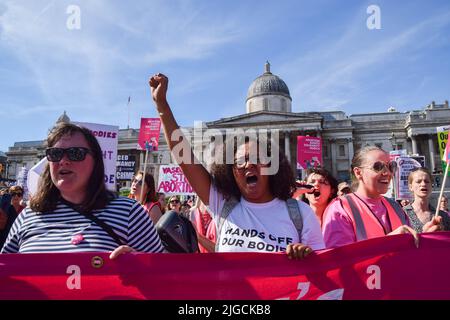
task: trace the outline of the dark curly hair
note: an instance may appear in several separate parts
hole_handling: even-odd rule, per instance
[[[271,194],[275,197],[285,201],[290,198],[295,190],[295,178],[290,163],[284,154],[279,149],[278,153],[279,159],[279,168],[275,174],[269,176],[269,186]],[[241,193],[235,180],[233,173],[233,164],[221,163],[213,162],[210,171],[212,178],[212,182],[219,192],[227,199],[233,197],[239,200],[241,196]],[[226,145],[232,142],[234,143],[234,155],[235,155],[238,147],[236,138],[232,141],[228,140],[224,141],[224,150],[228,150]],[[267,140],[267,154],[270,159],[272,153],[272,147],[271,140]],[[244,143],[250,142],[247,136]],[[257,138],[257,145],[260,146],[260,140]]]
[[[331,188],[330,197],[328,201],[328,203],[337,196],[338,182],[331,173],[327,170],[321,167],[316,167],[318,168],[311,168],[306,171],[306,176],[305,181],[307,181],[309,177],[313,174],[315,174],[323,176],[328,183],[329,183]],[[309,200],[305,198],[307,197],[303,197],[303,201],[309,204]]]

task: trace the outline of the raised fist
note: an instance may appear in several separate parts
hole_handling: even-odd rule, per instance
[[[166,101],[166,96],[168,85],[168,79],[164,74],[158,73],[149,78],[149,85],[151,89],[152,97],[155,103],[167,102]]]

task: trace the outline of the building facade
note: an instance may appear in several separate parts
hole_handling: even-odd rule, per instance
[[[316,136],[322,138],[323,165],[339,180],[349,180],[351,162],[355,151],[367,145],[376,145],[387,151],[406,149],[408,154],[424,155],[426,166],[438,177],[442,170],[438,147],[436,127],[448,125],[450,117],[450,108],[447,100],[442,104],[432,103],[420,109],[401,113],[390,107],[387,112],[347,115],[341,111],[313,112],[292,112],[292,99],[287,85],[282,79],[270,71],[270,64],[266,62],[263,74],[259,76],[249,85],[244,114],[205,123],[205,129],[214,129],[224,132],[228,129],[278,129],[280,136],[280,147],[291,162],[293,170],[296,170],[297,136],[302,135]],[[7,178],[15,179],[21,167],[30,168],[44,156],[45,145],[43,141],[34,141],[30,142],[17,142],[7,151]],[[136,149],[140,129],[120,129],[119,134],[118,155],[133,155],[137,163],[136,170],[143,167],[144,153]],[[159,150],[151,153],[148,160],[148,171],[157,174],[160,165],[173,162],[164,136],[161,131]],[[194,127],[183,128],[193,138]],[[65,112],[57,121],[69,121]],[[128,181],[119,181],[120,186],[130,185]]]

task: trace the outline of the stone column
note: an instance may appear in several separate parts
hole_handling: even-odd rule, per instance
[[[412,152],[413,154],[417,154],[417,141],[416,136],[412,135],[411,137],[412,145]]]
[[[350,137],[348,140],[348,149],[349,165],[349,170],[351,167],[351,165],[354,154],[353,141],[352,137],[351,139]]]
[[[433,141],[432,136],[431,134],[428,138],[429,153],[430,161],[430,166],[429,170],[432,172],[434,172],[435,168],[435,157],[434,159],[435,151],[434,145]]]
[[[330,139],[331,150],[331,154],[330,156],[331,160],[332,174],[334,177],[337,177],[337,168],[336,149],[336,139]]]
[[[284,133],[285,143],[285,154],[289,162],[292,163],[290,148],[290,133],[289,131],[285,131]]]

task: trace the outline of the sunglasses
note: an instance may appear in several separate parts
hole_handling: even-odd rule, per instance
[[[180,203],[180,201],[176,200],[171,200],[170,203],[174,203],[175,204]]]
[[[236,158],[233,166],[237,169],[239,169],[240,170],[245,168],[247,164],[251,164],[263,166],[268,166],[270,162],[264,163],[263,164],[259,157],[259,155],[256,162],[257,163],[250,162],[250,161],[249,157],[244,157]]]
[[[72,161],[83,161],[86,157],[87,154],[92,152],[90,150],[84,147],[72,147],[68,148],[47,148],[46,151],[46,156],[49,162],[58,162],[63,158],[64,154],[66,154],[69,160]]]
[[[397,168],[397,164],[395,161],[391,161],[387,163],[380,161],[376,161],[372,166],[368,166],[362,167],[360,168],[368,168],[376,172],[377,173],[379,173],[385,170],[385,169],[392,173],[394,173],[395,172]]]
[[[142,186],[142,179],[140,180],[135,179],[131,182],[138,186]]]
[[[14,197],[14,196],[23,197],[23,193],[16,193],[15,192],[11,193],[11,196]]]

